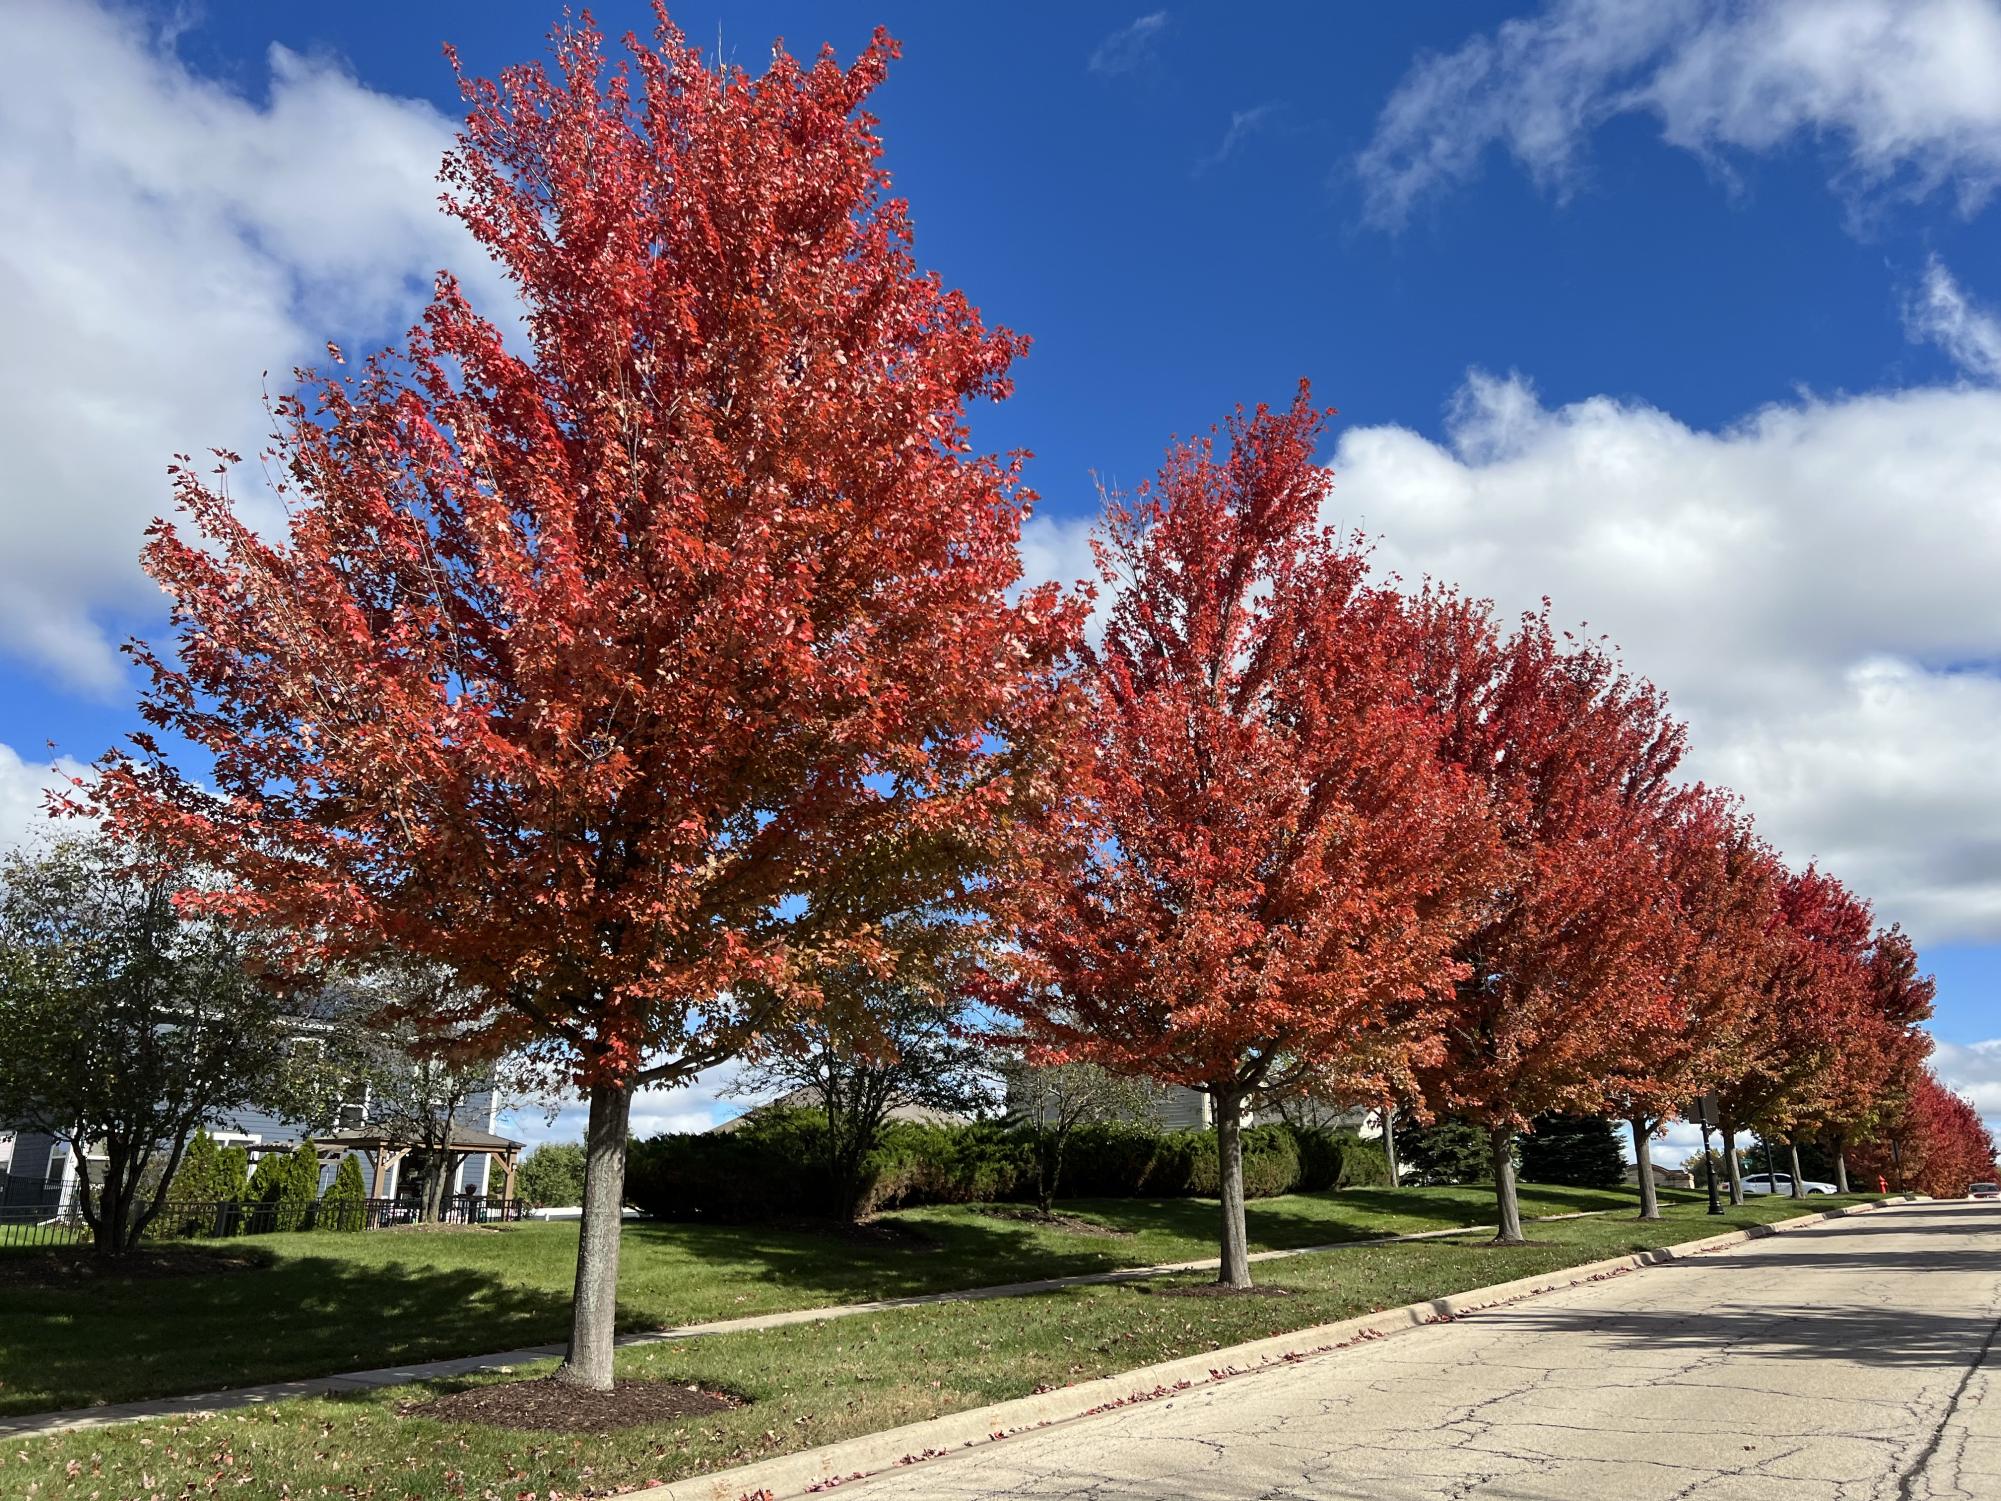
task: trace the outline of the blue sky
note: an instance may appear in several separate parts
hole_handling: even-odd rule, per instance
[[[1941,1069],[2001,1117],[2001,1034],[2001,589],[2001,87],[2001,0],[1574,0],[1531,7],[883,4],[680,4],[689,35],[752,67],[775,38],[850,55],[880,23],[906,48],[876,102],[898,191],[912,200],[920,258],[1035,343],[1011,402],[977,419],[983,443],[1030,449],[1043,508],[1024,549],[1032,572],[1079,576],[1095,474],[1129,482],[1149,473],[1168,434],[1207,425],[1237,401],[1283,400],[1301,375],[1342,412],[1327,458],[1339,474],[1334,516],[1378,534],[1385,567],[1452,578],[1518,608],[1550,593],[1559,616],[1608,631],[1693,719],[1696,773],[1738,787],[1789,856],[1822,859],[1914,932],[1940,980]],[[435,266],[470,269],[467,248],[429,206],[456,102],[439,43],[485,72],[538,53],[552,2],[275,7],[243,0],[152,6],[26,0],[0,11],[0,325],[0,439],[14,460],[0,476],[0,839],[24,826],[51,752],[88,761],[130,727],[131,690],[111,644],[160,627],[157,599],[132,562],[174,449],[257,445],[260,374],[311,359],[327,337],[365,347],[407,323]],[[656,1101],[655,1124],[705,1118],[707,1090]],[[647,24],[642,5],[598,5],[608,31]]]

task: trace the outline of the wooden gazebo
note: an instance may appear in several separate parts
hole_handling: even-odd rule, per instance
[[[426,1149],[421,1145],[365,1127],[319,1134],[313,1140],[322,1153],[332,1150],[342,1155],[350,1151],[369,1154],[374,1164],[371,1198],[386,1198],[390,1169],[406,1156]],[[455,1127],[445,1150],[454,1156],[483,1156],[496,1162],[504,1172],[503,1200],[513,1200],[516,1175],[524,1143],[471,1127]],[[491,1196],[491,1169],[487,1177]]]

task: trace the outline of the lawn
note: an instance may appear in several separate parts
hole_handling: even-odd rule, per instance
[[[484,1231],[272,1234],[228,1242],[227,1253],[269,1263],[211,1275],[101,1280],[78,1286],[23,1286],[0,1277],[0,1413],[18,1413],[191,1392],[547,1343],[567,1333],[576,1241],[575,1224],[537,1224]],[[627,1329],[660,1328],[727,1317],[1214,1256],[1215,1201],[1102,1200],[1067,1203],[1064,1211],[1113,1233],[1092,1233],[997,1217],[969,1205],[894,1212],[864,1231],[673,1225],[630,1225],[623,1238],[619,1320]],[[1247,1216],[1254,1249],[1285,1248],[1490,1221],[1490,1189],[1467,1187],[1285,1196],[1252,1203]],[[1525,1214],[1633,1208],[1630,1193],[1536,1186],[1522,1190]],[[45,1253],[11,1250],[8,1260]]]
[[[146,1422],[0,1447],[0,1493],[79,1498],[226,1493],[246,1500],[315,1494],[408,1498],[598,1494],[693,1474],[1326,1321],[1790,1215],[1790,1201],[1757,1201],[1717,1219],[1683,1198],[1657,1226],[1612,1216],[1539,1225],[1529,1247],[1495,1248],[1478,1236],[1354,1249],[1266,1264],[1260,1280],[1292,1290],[1289,1298],[1162,1298],[1148,1284],[1081,1288],[1009,1301],[940,1305],[627,1350],[619,1357],[620,1375],[693,1383],[748,1399],[739,1410],[586,1438],[502,1430],[398,1415],[398,1406],[473,1383],[463,1381],[283,1403],[209,1418]],[[1816,1211],[1844,1201],[1819,1199],[1803,1207]]]

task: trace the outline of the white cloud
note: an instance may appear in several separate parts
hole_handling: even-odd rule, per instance
[[[1271,102],[1232,112],[1229,126],[1216,149],[1200,158],[1194,166],[1197,175],[1225,163],[1247,142],[1269,126],[1283,108],[1279,103]]]
[[[1962,1096],[1980,1113],[1991,1133],[2001,1142],[2001,1039],[1992,1039],[1967,1045],[1938,1041],[1932,1059],[1932,1066],[1942,1083]]]
[[[1905,307],[1905,331],[1912,340],[1937,344],[1969,377],[1989,381],[2001,381],[2001,315],[1972,301],[1944,265],[1934,256],[1927,265],[1921,288]]]
[[[1088,61],[1089,71],[1109,76],[1137,71],[1153,61],[1157,42],[1164,33],[1170,19],[1167,11],[1161,10],[1142,15],[1106,36],[1094,49]]]
[[[1550,410],[1524,379],[1472,375],[1454,403],[1442,443],[1395,425],[1347,430],[1331,462],[1338,479],[1329,520],[1378,535],[1381,566],[1411,581],[1430,575],[1492,598],[1510,615],[1551,596],[1559,620],[1609,634],[1633,669],[1663,685],[1692,726],[1689,772],[1743,792],[1763,831],[1795,861],[1821,860],[1925,942],[2001,940],[2001,589],[2001,391],[1968,387],[1777,403],[1722,431],[1695,430],[1655,407],[1601,397]],[[1081,523],[1035,522],[1024,547],[1032,574],[1068,580],[1089,570]]]
[[[25,758],[5,743],[0,743],[0,851],[28,842],[50,827],[46,801],[47,793],[65,786],[69,777],[84,775],[88,769],[83,764],[68,757],[35,761]]]
[[[437,208],[436,172],[452,128],[430,105],[369,91],[331,62],[271,48],[267,99],[253,100],[191,73],[135,19],[78,1],[18,0],[0,15],[0,319],[0,443],[9,457],[0,481],[0,650],[35,662],[73,688],[108,694],[122,675],[110,636],[157,613],[158,599],[135,565],[145,523],[170,507],[164,470],[172,454],[226,446],[252,458],[267,432],[259,372],[281,391],[293,366],[323,359],[326,339],[374,343],[408,323],[437,269],[449,265],[498,296],[486,259]]]
[[[1419,58],[1387,101],[1370,142],[1355,159],[1373,223],[1398,228],[1424,197],[1474,178],[1491,148],[1501,147],[1545,189],[1561,195],[1577,185],[1587,136],[1611,117],[1637,112],[1654,116],[1666,141],[1719,164],[1730,151],[1767,152],[1804,139],[1827,147],[1835,179],[1846,188],[1896,186],[1920,196],[1949,185],[1968,212],[1986,200],[2001,175],[2001,0],[1553,0],[1533,17],[1513,19],[1449,52]]]
[[[635,1093],[630,1120],[631,1135],[642,1139],[664,1133],[702,1132],[747,1110],[758,1101],[725,1095],[739,1068],[734,1064],[724,1064],[698,1075],[685,1086],[668,1089],[642,1089]],[[503,1116],[498,1129],[533,1146],[545,1142],[581,1142],[584,1137],[589,1107],[579,1099],[564,1099],[552,1119],[543,1111],[529,1106]]]

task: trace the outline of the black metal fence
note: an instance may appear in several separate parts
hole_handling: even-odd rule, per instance
[[[290,1205],[274,1202],[215,1201],[203,1202],[167,1201],[149,1224],[146,1233],[148,1239],[212,1239],[307,1230],[353,1232],[417,1224],[423,1207],[413,1199],[373,1198],[364,1200]],[[92,1236],[75,1202],[59,1209],[53,1205],[0,1205],[0,1247],[28,1245],[58,1246],[88,1244]],[[468,1194],[446,1198],[441,1207],[440,1221],[451,1224],[485,1224],[521,1220],[527,1209],[523,1200]]]

